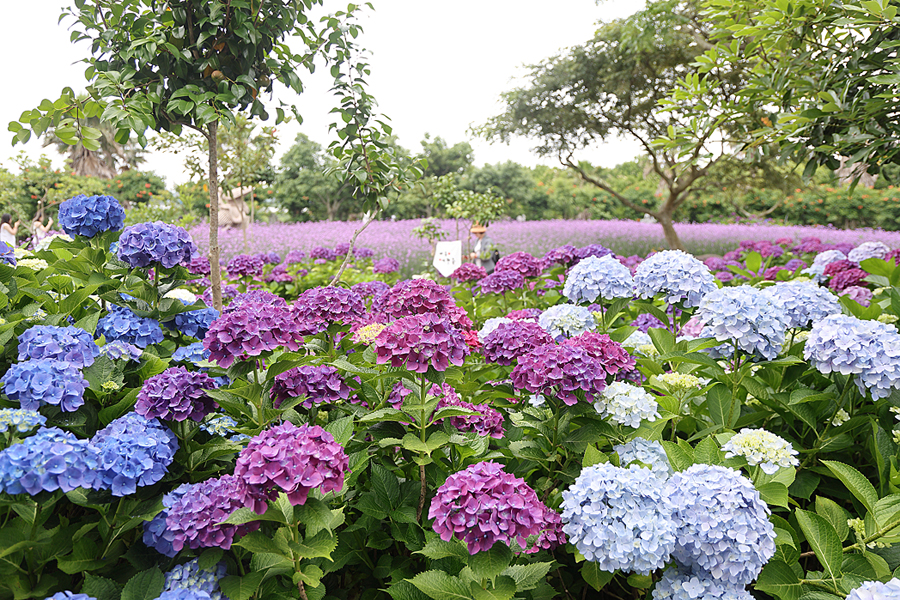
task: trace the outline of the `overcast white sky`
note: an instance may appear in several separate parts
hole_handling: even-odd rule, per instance
[[[516,77],[524,74],[523,65],[534,64],[568,46],[586,41],[594,33],[596,21],[624,17],[644,5],[641,0],[606,0],[598,5],[592,0],[457,0],[450,3],[431,0],[372,0],[376,10],[365,18],[362,44],[371,51],[370,92],[379,100],[380,110],[389,117],[402,146],[418,152],[424,133],[442,137],[451,144],[465,140],[474,146],[476,165],[512,160],[527,165],[556,163],[533,156],[529,140],[517,140],[512,145],[492,144],[469,137],[468,128],[500,112],[499,94],[516,86]],[[56,24],[65,0],[28,0],[7,5],[0,26],[0,49],[3,92],[0,96],[0,165],[14,169],[11,159],[23,146],[10,146],[11,134],[6,132],[6,124],[45,98],[56,99],[64,86],[84,89],[84,65],[75,61],[87,55],[87,46],[70,44],[67,23]],[[325,146],[329,141],[328,128],[332,103],[327,72],[304,78],[308,89],[302,96],[282,97],[299,105],[305,121],[302,125],[292,123],[279,128],[280,155],[301,131]],[[637,144],[625,140],[593,149],[582,158],[604,166],[613,166],[640,154]],[[171,184],[187,180],[177,156],[154,153],[143,168],[156,171]],[[60,166],[63,159],[52,148],[42,149],[40,143],[32,140],[24,149],[35,158],[45,151]],[[327,11],[337,10],[346,4],[328,2]]]

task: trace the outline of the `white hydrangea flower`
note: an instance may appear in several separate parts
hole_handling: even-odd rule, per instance
[[[46,260],[36,258],[24,258],[17,261],[17,266],[28,268],[35,271],[40,271],[47,268],[49,266]]]
[[[41,239],[35,246],[35,250],[40,251],[47,250],[50,244],[53,240],[58,238],[62,239],[66,241],[72,241],[71,237],[65,234],[54,234]]]
[[[774,474],[779,468],[799,465],[799,461],[795,456],[798,452],[784,439],[764,429],[743,429],[733,437],[721,448],[726,452],[725,457],[729,458],[737,456],[743,456],[751,466],[759,465],[766,474]]]
[[[33,253],[29,250],[25,248],[17,245],[14,249],[14,255],[17,261],[32,255]]]
[[[175,288],[164,294],[163,298],[171,298],[181,300],[186,305],[193,305],[197,300],[197,296],[188,290],[181,288]]]
[[[602,395],[595,400],[594,406],[598,413],[617,423],[631,427],[638,428],[643,420],[654,421],[659,418],[658,405],[654,397],[641,387],[622,382],[613,382],[604,391]]]
[[[850,419],[850,416],[845,409],[840,409],[833,418],[831,422],[832,426],[839,427],[845,423]],[[900,419],[900,416],[897,417]]]
[[[687,390],[692,388],[699,389],[703,387],[703,380],[693,375],[683,373],[673,372],[671,373],[665,373],[657,376],[657,379],[671,389],[676,390]]]
[[[478,334],[479,340],[483,342],[486,336],[492,332],[503,323],[509,323],[513,320],[506,317],[494,317],[486,320]]]

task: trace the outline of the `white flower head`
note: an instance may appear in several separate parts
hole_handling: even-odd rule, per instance
[[[783,467],[797,466],[799,462],[796,457],[797,451],[784,439],[764,429],[743,429],[733,437],[721,448],[726,452],[726,458],[738,456],[744,457],[751,466],[759,465],[766,474],[773,474]]]

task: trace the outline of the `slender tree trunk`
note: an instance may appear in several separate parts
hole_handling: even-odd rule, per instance
[[[217,121],[212,121],[209,125],[209,156],[208,183],[210,202],[209,254],[211,270],[210,279],[212,288],[213,306],[218,311],[222,311],[220,253],[218,243],[218,222],[219,202],[217,162]]]
[[[684,250],[684,247],[673,225],[673,217],[674,209],[670,198],[654,215],[659,224],[662,226],[667,245],[672,249]]]

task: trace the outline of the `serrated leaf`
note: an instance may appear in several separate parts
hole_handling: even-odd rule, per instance
[[[768,504],[788,508],[788,487],[779,482],[770,482],[758,486],[758,490],[760,494],[761,499]]]
[[[231,600],[248,600],[257,590],[265,575],[264,571],[256,571],[242,577],[236,576],[228,576],[223,578],[219,583],[222,593]]]
[[[815,502],[815,510],[817,514],[823,517],[831,523],[841,541],[846,540],[849,535],[850,530],[847,522],[849,516],[846,510],[830,499],[821,496],[817,496]]]
[[[322,531],[314,536],[306,538],[302,542],[290,544],[292,550],[298,555],[303,558],[323,558],[331,560],[331,554],[337,546],[337,539],[329,531]]]
[[[97,576],[87,573],[85,576],[85,582],[79,592],[97,600],[119,600],[123,590],[123,586],[117,582],[106,578]]]
[[[840,580],[843,550],[838,536],[833,526],[824,518],[814,513],[798,509],[795,514],[798,522],[806,538],[824,569],[828,577],[835,581]]]
[[[611,581],[616,573],[612,572],[601,570],[596,562],[586,561],[581,568],[581,574],[583,578],[595,591],[599,591],[607,584]]]
[[[538,585],[546,576],[552,566],[552,563],[545,562],[522,565],[514,565],[509,567],[502,572],[502,575],[509,576],[515,581],[517,590],[524,591],[532,589]]]
[[[609,459],[592,444],[590,444],[586,447],[582,465],[585,468],[597,464],[609,462]]]
[[[442,571],[430,570],[419,574],[412,578],[407,580],[422,592],[435,600],[471,600],[472,597],[468,587],[459,578],[450,576]]]
[[[668,441],[662,441],[667,457],[674,470],[678,472],[685,470],[694,464],[693,451],[689,452],[678,444]]]
[[[325,529],[331,530],[333,518],[332,512],[325,503],[320,500],[313,498],[308,498],[306,503],[294,508],[295,515],[298,521],[306,526],[306,534],[312,536]]]
[[[798,600],[801,592],[801,584],[799,579],[791,567],[782,561],[774,560],[770,560],[763,569],[759,576],[755,585],[755,588],[778,598],[781,600]]]
[[[490,548],[469,556],[468,565],[478,579],[492,579],[504,571],[509,566],[512,559],[512,553],[509,547],[502,543],[496,543]]]
[[[155,567],[136,574],[126,583],[122,591],[121,600],[154,600],[162,593],[165,583],[165,577],[161,570]]]
[[[253,553],[278,554],[285,554],[273,540],[267,535],[259,531],[255,531],[247,534],[242,537],[232,545],[241,547]]]
[[[432,560],[437,560],[450,557],[455,557],[467,563],[470,556],[466,546],[461,542],[454,538],[449,541],[444,541],[439,538],[435,538],[428,541],[422,550],[415,552],[417,554],[421,554]]]
[[[874,513],[875,505],[878,500],[878,495],[874,487],[868,479],[857,470],[850,466],[840,462],[823,460],[822,462],[848,489],[867,509],[870,512]]]
[[[331,422],[326,425],[324,429],[333,435],[335,439],[335,441],[343,447],[349,442],[353,434],[353,416],[348,416]]]

